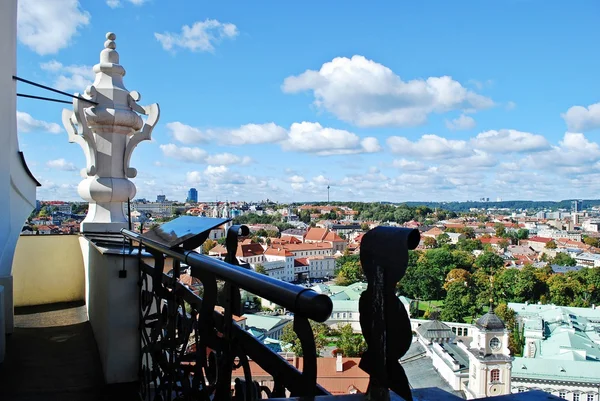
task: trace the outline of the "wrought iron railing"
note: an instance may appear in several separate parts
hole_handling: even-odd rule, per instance
[[[233,226],[227,232],[227,258],[223,261],[192,251],[168,247],[127,230],[121,232],[140,247],[140,300],[141,360],[140,367],[141,397],[146,400],[250,400],[291,396],[317,396],[330,394],[317,383],[317,356],[314,338],[309,319],[319,322],[325,322],[331,314],[332,302],[329,297],[306,288],[272,278],[239,266],[235,255],[238,244],[237,235],[247,233],[246,226]],[[409,401],[411,394],[406,376],[398,361],[411,344],[411,331],[409,318],[395,294],[395,286],[405,272],[409,249],[414,249],[419,243],[419,231],[399,228],[379,227],[364,235],[361,247],[361,264],[369,285],[359,301],[360,322],[368,348],[363,355],[359,366],[370,375],[369,399],[389,399],[390,389]],[[233,316],[241,315],[240,289],[246,290],[294,312],[293,328],[301,343],[304,358],[302,373],[277,354],[233,322]],[[192,276],[202,282],[203,293],[201,298],[179,281],[182,262],[189,266]],[[274,378],[272,388],[260,385],[252,379],[249,358]],[[232,371],[242,368],[244,380],[236,379],[232,387]],[[173,262],[172,276],[164,273],[167,257]],[[142,249],[152,255],[153,265],[142,260]],[[224,314],[214,310],[219,302],[224,309]],[[220,293],[218,284],[224,282]]]

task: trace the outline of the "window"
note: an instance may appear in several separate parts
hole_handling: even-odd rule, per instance
[[[559,397],[563,399],[567,398],[566,397],[566,393],[564,391],[560,391],[559,393]]]
[[[592,394],[587,394],[587,401],[594,401],[594,395]]]
[[[348,317],[351,318],[352,318],[352,312],[349,312]]]
[[[463,336],[468,336],[468,330],[469,329],[465,328],[463,330]]]
[[[498,369],[493,369],[490,373],[491,378],[491,382],[499,382],[500,380],[500,370]]]
[[[523,393],[525,390],[523,388],[519,388],[518,391],[519,393]]]
[[[580,393],[573,393],[573,401],[580,401]]]

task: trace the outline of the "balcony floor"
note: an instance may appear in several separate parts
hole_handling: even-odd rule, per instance
[[[5,362],[0,365],[0,401],[32,401],[37,400],[60,401],[94,401],[120,399],[136,399],[136,393],[129,387],[120,389],[105,384],[98,352],[92,329],[89,323],[85,306],[80,303],[64,303],[57,304],[15,308],[15,329],[13,334],[7,337]],[[123,398],[127,392],[129,397]]]

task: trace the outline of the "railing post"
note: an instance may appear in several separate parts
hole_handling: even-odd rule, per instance
[[[361,265],[368,282],[368,287],[361,295],[359,303],[360,321],[363,334],[368,347],[361,359],[360,368],[371,375],[366,398],[373,400],[389,400],[389,388],[408,401],[413,401],[407,377],[398,360],[407,352],[411,344],[412,334],[409,317],[395,294],[396,285],[405,273],[408,261],[408,250],[416,248],[420,239],[419,231],[410,229],[386,227],[380,226],[366,233],[361,243]]]

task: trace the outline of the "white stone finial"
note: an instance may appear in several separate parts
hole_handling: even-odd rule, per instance
[[[142,107],[137,102],[141,97],[138,92],[126,89],[123,82],[125,70],[120,64],[115,42],[116,34],[109,32],[100,55],[100,62],[93,67],[96,76],[93,84],[85,89],[83,97],[97,103],[93,104],[77,98],[73,100],[73,111],[63,110],[63,122],[69,134],[69,141],[78,143],[86,153],[87,167],[82,172],[84,179],[80,184],[78,190],[81,197],[90,203],[88,214],[81,225],[81,232],[118,232],[128,224],[123,211],[122,204],[135,196],[136,190],[135,185],[128,179],[136,176],[137,171],[129,166],[132,152],[140,142],[151,138],[151,133],[159,118],[160,111],[157,103]],[[148,116],[145,123],[139,114]]]

